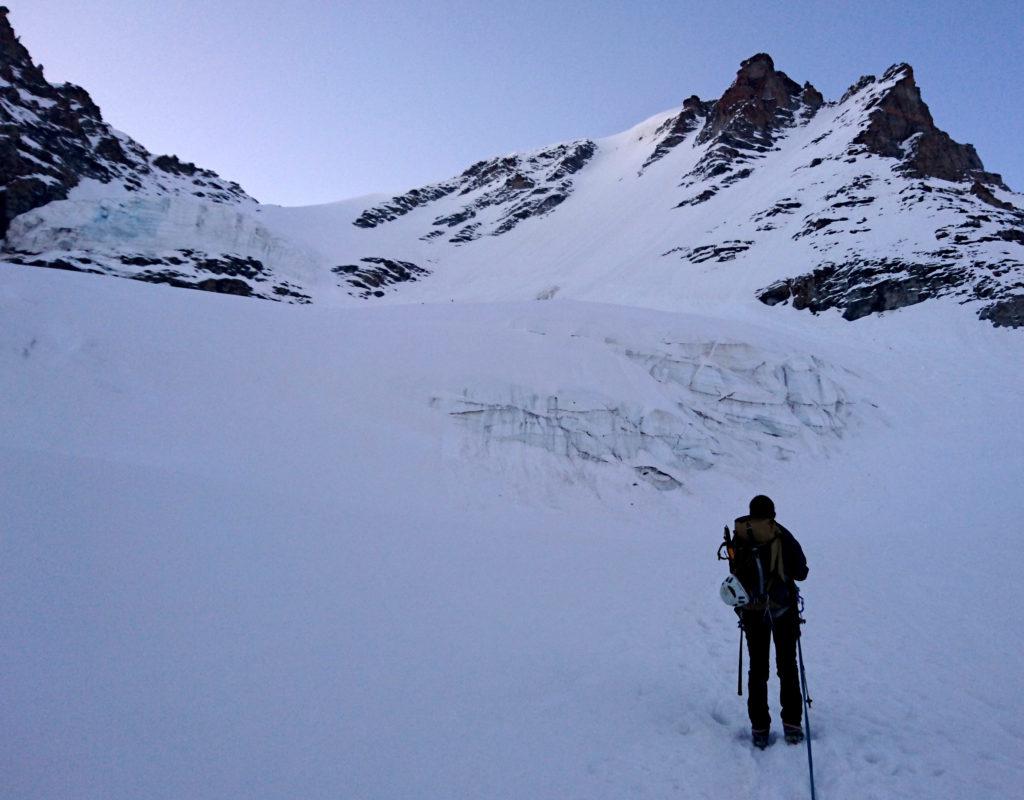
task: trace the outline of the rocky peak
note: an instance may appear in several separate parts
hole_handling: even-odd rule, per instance
[[[871,110],[869,127],[859,135],[858,141],[868,145],[869,149],[877,154],[892,157],[903,157],[902,143],[912,135],[935,132],[936,128],[929,109],[922,99],[920,90],[915,81],[912,68],[906,64],[898,64],[889,68],[883,76],[882,82],[895,81],[889,89],[871,100],[868,106]]]
[[[692,95],[683,101],[683,112],[693,115],[696,114],[703,114],[707,113],[707,105],[696,95]]]
[[[938,129],[916,83],[912,66],[902,63],[891,66],[883,75],[879,84],[888,86],[868,102],[869,123],[854,139],[854,144],[864,146],[869,152],[903,160],[905,173],[915,177],[931,177],[952,181],[972,179],[1003,186],[999,175],[987,173],[973,145],[956,143],[947,133]],[[852,96],[875,81],[868,75],[852,88],[843,99]]]
[[[815,88],[810,82],[805,82],[801,94],[801,101],[812,110],[816,110],[822,106],[824,102],[824,98],[820,91]]]
[[[709,180],[718,180],[682,203],[689,204],[706,202],[722,188],[750,176],[753,168],[751,164],[763,158],[776,147],[785,129],[804,123],[813,116],[824,101],[820,93],[808,83],[802,87],[783,72],[776,70],[772,58],[764,53],[759,53],[742,62],[733,82],[718,100],[706,105],[705,120],[695,140],[696,145],[708,146],[696,165],[684,178],[688,185]]]
[[[775,69],[773,60],[768,54],[759,53],[742,62],[734,81],[715,104],[713,111],[704,130],[700,133],[700,141],[707,141],[735,123],[758,129],[768,129],[775,125],[777,111],[790,110],[799,102],[802,91],[802,87],[784,73]]]

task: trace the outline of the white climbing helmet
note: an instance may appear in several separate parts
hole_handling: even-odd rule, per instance
[[[720,589],[720,595],[722,599],[726,604],[735,608],[741,607],[750,602],[750,598],[742,584],[736,576],[729,574],[722,583]]]

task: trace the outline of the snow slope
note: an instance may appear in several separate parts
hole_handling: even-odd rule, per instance
[[[398,195],[360,198],[322,206],[290,209],[256,204],[246,197],[206,196],[206,182],[165,185],[162,171],[148,167],[130,182],[86,176],[58,200],[15,216],[0,250],[0,261],[98,273],[292,302],[331,304],[516,301],[553,297],[633,305],[664,310],[727,313],[730,307],[788,303],[817,312],[836,309],[849,319],[945,297],[1000,325],[1024,326],[1024,199],[983,168],[972,146],[957,144],[935,126],[907,64],[859,81],[839,100],[827,102],[808,84],[801,90],[762,53],[744,62],[734,82],[716,102],[689,98],[682,107],[659,114],[620,134],[597,140],[584,139],[479,162],[455,177]]]
[[[1024,686],[1017,663],[1024,636],[1012,597],[1024,560],[1015,542],[1023,460],[1021,336],[979,324],[950,304],[926,304],[854,323],[739,304],[716,316],[570,301],[305,308],[8,265],[0,273],[0,460],[0,699],[6,735],[0,753],[0,796],[24,798],[618,798],[807,796],[805,752],[778,743],[762,754],[747,745],[745,705],[735,696],[737,628],[716,593],[723,571],[713,556],[722,529],[757,491],[769,493],[808,554],[806,655],[819,798],[1012,798],[1024,779]]]

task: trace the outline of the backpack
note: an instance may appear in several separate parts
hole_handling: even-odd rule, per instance
[[[737,577],[746,589],[752,600],[743,608],[753,610],[778,609],[787,608],[790,591],[783,555],[783,537],[778,525],[772,519],[762,519],[746,516],[736,519],[731,544],[730,572]]]

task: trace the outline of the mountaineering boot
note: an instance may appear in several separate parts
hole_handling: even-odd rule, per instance
[[[784,725],[784,737],[787,744],[793,745],[800,744],[804,739],[804,734],[800,725]]]
[[[752,744],[759,749],[764,750],[769,744],[769,729],[752,729],[751,736]]]

